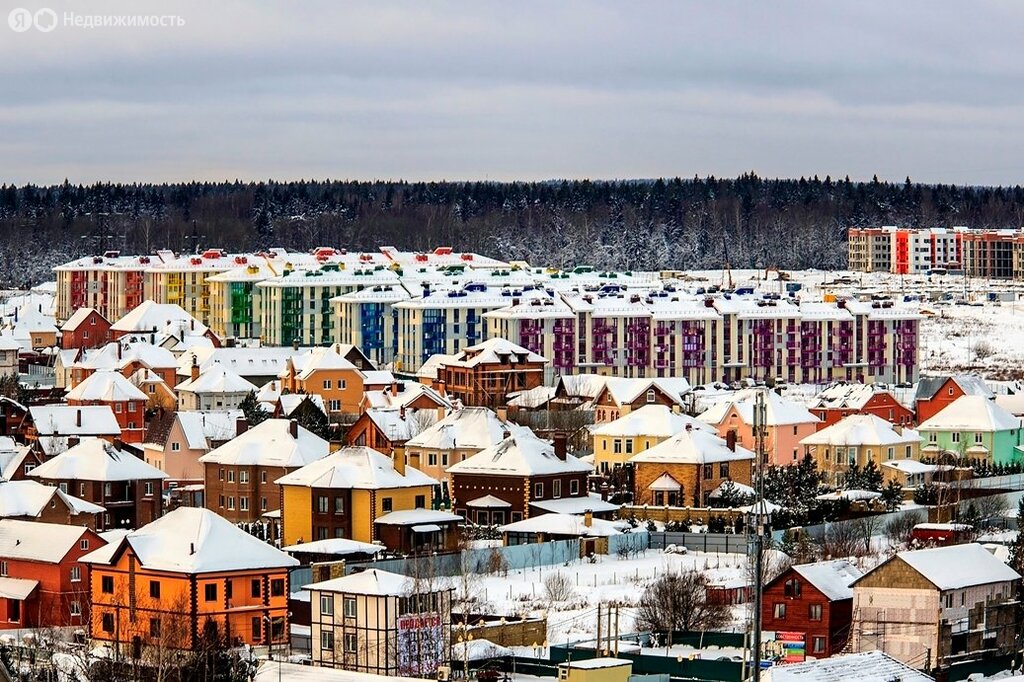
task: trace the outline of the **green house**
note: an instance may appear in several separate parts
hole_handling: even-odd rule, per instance
[[[985,459],[994,464],[1007,464],[1024,460],[1024,455],[1019,448],[1021,444],[1021,420],[999,406],[991,399],[983,396],[965,395],[956,400],[931,418],[920,424],[918,430],[924,441],[921,450],[923,456],[937,457],[947,452],[958,458],[975,459]]]

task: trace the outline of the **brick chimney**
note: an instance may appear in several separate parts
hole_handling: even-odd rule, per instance
[[[609,494],[609,486],[607,481],[601,483],[600,492],[601,500],[607,502]]]
[[[194,381],[198,379],[199,375],[199,367],[196,355],[194,353],[192,356],[192,363],[190,373],[191,380]]]
[[[292,438],[298,438],[298,423],[296,419],[291,419],[289,423],[289,432]]]
[[[553,441],[555,455],[559,460],[566,461],[567,455],[567,442],[568,438],[566,433],[562,432],[556,432]]]
[[[391,457],[395,471],[404,477],[406,468],[405,457],[404,451],[400,452],[392,448]]]
[[[583,522],[585,527],[592,527],[593,517],[592,511],[588,509],[585,512]]]
[[[731,451],[735,451],[737,442],[737,434],[735,430],[729,430],[726,434],[726,445]]]
[[[393,380],[391,384],[391,392],[392,396],[397,396],[399,392],[399,388],[397,380]]]
[[[236,436],[240,436],[248,430],[248,424],[247,419],[243,416],[241,416],[236,419]]]

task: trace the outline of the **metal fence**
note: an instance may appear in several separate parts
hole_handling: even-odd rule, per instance
[[[650,549],[663,549],[669,545],[684,546],[689,550],[710,553],[737,554],[745,554],[747,550],[747,539],[745,535],[737,534],[667,532],[650,533]]]
[[[632,532],[608,537],[608,554],[613,556],[624,555],[635,555],[647,549],[651,546],[651,534],[646,531],[634,531]]]

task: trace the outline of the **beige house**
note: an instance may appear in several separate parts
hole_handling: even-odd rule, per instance
[[[167,487],[173,487],[202,483],[204,479],[204,468],[199,458],[248,429],[242,413],[237,410],[220,412],[200,412],[192,411],[176,412],[163,443],[143,443],[144,461],[168,474]]]
[[[872,414],[854,414],[846,417],[834,424],[803,438],[800,442],[805,452],[815,460],[820,471],[826,474],[828,483],[842,487],[845,474],[854,463],[862,469],[870,462],[881,469],[883,464],[907,460],[920,461],[922,438],[916,430],[892,424]]]
[[[1017,585],[1021,576],[979,544],[973,543],[898,553],[851,584],[854,592],[851,644],[855,652],[879,650],[914,667],[942,668],[953,662],[1013,653],[1018,625],[1015,618]]]
[[[687,426],[715,434],[715,429],[709,425],[681,413],[677,406],[670,406],[659,404],[648,404],[631,411],[609,422],[596,425],[592,431],[595,470],[607,472],[616,467],[624,464],[634,455],[644,451],[685,430]]]
[[[453,589],[448,582],[418,579],[374,569],[304,586],[311,596],[311,636],[313,665],[387,676],[435,677],[440,666],[445,665],[451,656],[451,605]]]

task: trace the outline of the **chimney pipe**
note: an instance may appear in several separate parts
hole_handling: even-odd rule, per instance
[[[294,351],[297,351],[299,347],[299,339],[297,338],[293,338],[292,343],[292,347]]]
[[[196,355],[194,353],[192,356],[192,362],[190,375],[192,381],[198,380],[199,374],[199,367]]]
[[[737,442],[737,432],[734,430],[729,430],[726,434],[726,444],[729,450],[735,451]]]
[[[236,418],[236,436],[240,436],[248,430],[248,424],[247,419],[243,416]]]
[[[584,518],[583,522],[585,527],[592,527],[593,517],[592,511],[588,509],[585,511]]]
[[[398,383],[396,379],[395,381],[392,381],[391,386],[391,392],[392,396],[397,396],[399,391],[398,387]]]
[[[559,460],[566,461],[567,455],[567,434],[563,432],[556,432],[553,440],[554,448],[554,454]]]
[[[116,346],[116,356],[118,360],[122,360],[122,346],[119,340],[118,342],[115,342]]]
[[[401,420],[405,420],[406,416],[406,406],[402,405],[399,410],[399,416]]]
[[[609,486],[606,481],[601,484],[600,488],[600,492],[601,500],[607,502],[609,494]]]
[[[122,450],[124,444],[122,438],[118,436],[114,438],[112,444],[114,448],[119,451]]]
[[[291,419],[289,423],[289,432],[292,438],[298,438],[298,423],[296,419]]]
[[[76,410],[76,426],[81,428],[82,424],[82,411],[80,408]]]

